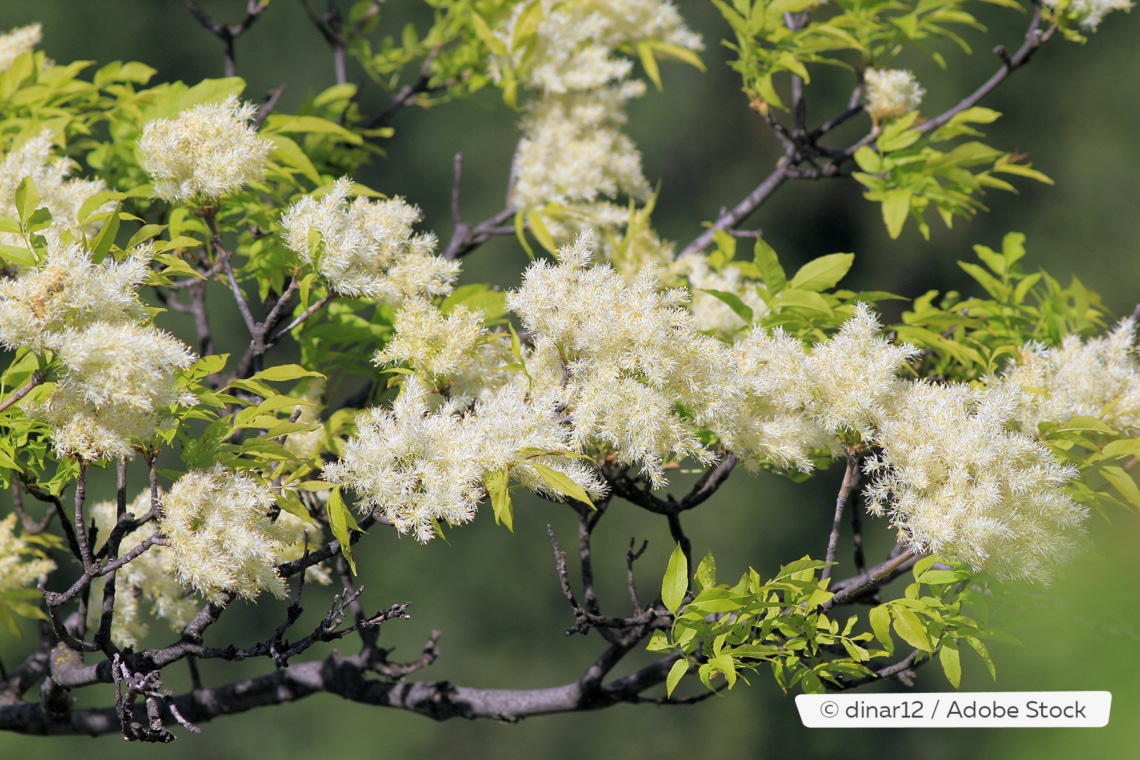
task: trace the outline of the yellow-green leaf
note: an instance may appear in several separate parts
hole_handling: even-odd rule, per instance
[[[339,487],[330,491],[327,508],[330,527],[334,537],[340,544],[342,553],[349,565],[352,573],[356,575],[356,568],[352,553],[350,537],[348,531],[350,527],[360,530],[341,495],[341,491]]]
[[[680,606],[688,589],[688,577],[687,558],[678,543],[669,559],[664,577],[663,576],[661,595],[663,603],[670,612],[676,613]]]
[[[546,465],[532,461],[527,461],[526,465],[535,469],[544,483],[556,492],[575,500],[586,504],[592,508],[597,509],[584,489],[567,475]]]

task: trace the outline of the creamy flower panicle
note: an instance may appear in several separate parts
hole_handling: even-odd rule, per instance
[[[553,452],[574,450],[568,432],[555,413],[555,399],[548,396],[529,399],[521,389],[510,387],[484,396],[467,409],[451,398],[432,410],[428,391],[415,376],[409,377],[391,409],[374,408],[358,417],[358,435],[346,443],[343,460],[325,467],[324,476],[328,481],[349,486],[362,497],[359,506],[366,512],[374,509],[391,521],[400,533],[410,533],[423,543],[435,536],[437,523],[462,524],[473,519],[479,503],[487,497],[485,479],[511,465],[510,475],[532,489],[558,497],[527,464],[520,462],[531,451]],[[535,460],[567,475],[595,498],[606,489],[589,467],[577,460],[551,453]]]
[[[687,293],[682,290],[661,291],[653,274],[648,270],[629,284],[608,265],[591,265],[594,239],[588,231],[560,250],[557,266],[538,260],[526,271],[522,286],[508,296],[508,306],[535,335],[533,353],[527,368],[540,388],[563,388],[579,445],[601,443],[612,448],[620,463],[638,465],[655,486],[665,485],[663,461],[691,457],[706,463],[714,459],[713,453],[704,447],[677,407],[689,408],[699,424],[708,424],[733,394],[718,378],[719,362],[727,356],[719,340],[698,333],[687,308]]]
[[[522,68],[522,85],[538,95],[528,106],[522,125],[523,132],[512,167],[511,205],[521,209],[541,208],[553,203],[560,209],[548,226],[557,243],[567,242],[582,229],[620,228],[625,222],[625,210],[608,203],[622,195],[644,202],[650,194],[650,185],[643,172],[640,153],[622,130],[626,122],[625,103],[645,93],[644,82],[631,78],[634,63],[623,53],[644,42],[660,42],[679,50],[695,51],[701,49],[700,37],[687,29],[672,3],[653,0],[559,2],[544,0],[534,46],[515,50],[515,27],[521,18],[522,4],[498,33],[508,48],[507,60],[493,62],[499,69],[509,66]]]
[[[1134,320],[1130,318],[1123,321],[1108,335],[1083,341],[1079,336],[1067,336],[1060,346],[1048,347],[1034,343],[1025,347],[1017,361],[998,378],[991,378],[990,383],[996,387],[1017,392],[1019,400],[1016,419],[1022,432],[1036,434],[1041,423],[1062,424],[1077,416],[1095,417],[1130,435],[1140,434],[1140,366],[1134,345],[1136,328]]]
[[[155,179],[155,195],[173,203],[212,204],[246,184],[262,179],[265,172],[265,160],[272,149],[272,143],[258,135],[252,123],[257,107],[231,96],[221,103],[200,104],[183,111],[175,120],[161,119],[146,124],[139,142],[143,169]]]
[[[296,542],[296,533],[280,521],[271,520],[269,514],[276,501],[276,495],[262,480],[252,475],[230,471],[219,464],[209,471],[191,471],[179,478],[162,498],[162,517],[158,526],[168,540],[179,582],[212,601],[218,601],[226,591],[251,600],[265,590],[279,598],[286,596],[284,580],[277,573],[276,566],[280,553]]]
[[[876,123],[888,121],[918,108],[925,93],[910,71],[895,69],[871,69],[864,71],[865,97],[867,111]]]
[[[418,295],[435,296],[450,293],[459,265],[434,255],[437,238],[431,233],[415,234],[411,226],[422,218],[419,209],[400,198],[376,201],[361,197],[349,202],[353,183],[342,177],[319,200],[308,195],[293,205],[281,220],[286,244],[308,263],[319,257],[318,270],[339,293],[353,297],[367,297],[398,305],[408,298]]]
[[[1080,27],[1087,31],[1095,31],[1105,16],[1112,11],[1129,11],[1133,6],[1132,0],[1072,0],[1067,3],[1063,3],[1058,0],[1043,0],[1045,5],[1055,10],[1060,8],[1077,19]]]
[[[1074,535],[1088,512],[1065,493],[1064,486],[1078,474],[1074,469],[1061,466],[1039,441],[1010,429],[1018,402],[1015,394],[996,390],[982,391],[958,384],[938,385],[912,382],[893,413],[881,419],[876,443],[882,452],[867,459],[865,470],[872,478],[865,492],[868,510],[875,515],[888,515],[899,531],[901,541],[916,549],[963,561],[977,570],[989,570],[999,577],[1047,581],[1072,551]]]
[[[0,72],[8,70],[18,57],[31,50],[42,40],[42,25],[38,23],[27,26],[14,28],[0,36]]]
[[[77,238],[83,233],[91,235],[98,231],[95,224],[81,230],[77,216],[85,201],[107,188],[102,180],[89,180],[71,177],[72,163],[69,159],[55,156],[50,132],[46,130],[10,150],[0,164],[0,216],[19,217],[15,204],[15,193],[21,182],[28,178],[33,181],[40,198],[40,207],[48,209],[52,216],[52,224],[38,233],[55,239],[64,231],[69,231]],[[2,232],[0,236],[0,243],[22,246],[25,242],[18,233]]]
[[[27,412],[52,426],[56,452],[89,460],[130,456],[136,444],[146,444],[166,422],[165,410],[174,405],[192,406],[197,400],[179,387],[176,374],[192,365],[196,357],[184,344],[151,324],[136,291],[149,275],[150,248],[137,248],[119,262],[110,257],[95,265],[90,253],[78,244],[65,245],[50,241],[44,262],[0,283],[0,344],[10,349],[24,347],[36,353],[53,352],[61,365],[52,391],[45,399],[25,405]]]

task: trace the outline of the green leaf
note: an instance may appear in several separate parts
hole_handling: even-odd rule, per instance
[[[882,214],[890,239],[897,239],[900,235],[910,210],[912,194],[909,190],[901,189],[896,189],[885,192],[882,202]]]
[[[215,79],[206,79],[190,88],[181,96],[177,108],[179,112],[196,105],[207,103],[218,103],[223,101],[231,95],[241,95],[246,85],[244,79],[237,77],[226,77]]]
[[[545,224],[542,214],[536,211],[526,213],[526,221],[532,233],[541,245],[549,252],[553,253],[557,250],[557,246],[551,234]]]
[[[662,91],[662,86],[659,70],[652,46],[649,42],[643,41],[636,44],[636,47],[639,59],[647,75],[653,83],[658,91]]]
[[[478,311],[483,314],[484,322],[495,320],[506,313],[506,293],[492,289],[487,283],[477,283],[459,286],[440,304],[440,312],[445,316],[449,315],[458,305],[465,305],[470,312]]]
[[[168,225],[160,224],[146,224],[132,235],[127,244],[126,248],[131,249],[150,239],[155,237],[164,232]]]
[[[308,115],[303,116],[297,115],[271,114],[267,119],[262,130],[263,134],[286,132],[291,133],[307,133],[330,134],[345,142],[355,145],[360,145],[364,141],[360,136],[331,121],[316,116]]]
[[[699,564],[695,574],[695,576],[698,586],[702,589],[710,589],[716,585],[716,561],[710,550]]]
[[[955,688],[960,688],[961,670],[960,659],[957,642],[949,639],[943,641],[939,651],[939,660],[944,673],[950,684]]]
[[[996,669],[985,643],[973,636],[963,637],[968,645],[972,647],[978,654],[981,658],[986,666],[988,671],[993,679],[996,680]]]
[[[688,672],[689,666],[687,659],[681,659],[674,663],[666,679],[667,696],[669,698],[683,677]]]
[[[285,364],[272,367],[264,370],[252,376],[249,380],[266,382],[280,382],[294,380],[306,377],[325,378],[323,374],[308,370],[299,365],[291,364]]]
[[[281,509],[295,516],[312,525],[316,525],[315,521],[307,509],[295,493],[284,491],[278,499],[277,504]]]
[[[933,648],[926,629],[916,614],[906,607],[895,605],[891,605],[891,614],[894,619],[894,630],[903,640],[916,649],[923,652],[930,652]]]
[[[16,638],[22,638],[22,634],[17,622],[11,614],[6,604],[0,604],[0,624],[10,633]]]
[[[281,133],[265,135],[275,145],[274,157],[286,166],[290,167],[298,171],[317,186],[321,186],[323,182],[321,176],[312,162],[299,145],[290,138]]]
[[[556,492],[575,500],[586,504],[592,508],[597,509],[584,489],[567,475],[548,466],[534,461],[527,461],[526,465],[535,469],[544,483]]]
[[[780,308],[797,308],[830,316],[834,312],[826,300],[819,293],[792,288],[787,288],[780,292],[777,303]]]
[[[118,203],[105,220],[99,232],[91,244],[91,250],[97,260],[110,252],[115,242],[120,226],[119,204]]]
[[[329,519],[329,524],[334,537],[339,541],[342,553],[349,565],[352,573],[356,575],[356,568],[352,552],[350,537],[348,531],[350,526],[359,529],[341,495],[341,489],[338,487],[329,492],[329,498],[327,504],[327,511]]]
[[[710,289],[698,289],[713,296],[727,305],[747,325],[751,325],[753,318],[753,310],[748,306],[734,293]]]
[[[785,286],[787,282],[785,271],[779,262],[776,252],[764,239],[758,238],[754,247],[754,263],[760,271],[762,279],[771,294],[775,294],[780,292]]]
[[[1121,494],[1133,507],[1140,509],[1140,491],[1129,473],[1121,467],[1113,465],[1101,467],[1100,472],[1115,490]]]
[[[15,203],[18,217],[23,224],[27,225],[28,221],[35,210],[39,207],[40,197],[33,178],[29,176],[21,180],[15,192]]]
[[[884,170],[882,158],[879,153],[867,146],[862,146],[855,152],[854,157],[855,161],[862,170],[871,174],[881,174]]]
[[[928,570],[921,575],[917,580],[922,583],[930,585],[942,585],[954,583],[963,580],[962,574],[956,571],[950,570]]]
[[[484,484],[490,497],[494,513],[496,524],[503,524],[513,533],[513,508],[508,486],[509,476],[509,467],[498,471],[488,473],[484,479]]]
[[[890,616],[888,607],[885,605],[879,605],[870,609],[868,617],[876,639],[889,654],[893,654],[894,648],[894,640],[890,632]]]
[[[16,246],[5,244],[0,244],[0,258],[11,262],[19,266],[28,267],[34,267],[37,263],[36,259],[31,251],[21,246]]]
[[[789,283],[789,287],[807,291],[818,292],[832,288],[845,276],[850,269],[854,260],[854,253],[836,253],[817,258],[809,262],[799,269]]]
[[[682,603],[688,588],[688,574],[687,559],[679,543],[670,556],[662,583],[661,598],[667,609],[672,613],[676,613]]]

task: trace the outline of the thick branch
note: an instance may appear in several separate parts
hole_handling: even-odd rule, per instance
[[[369,667],[357,657],[331,656],[322,661],[299,663],[262,675],[210,689],[198,689],[174,698],[172,704],[182,716],[196,724],[258,708],[289,703],[319,693],[333,694],[357,703],[405,710],[441,721],[459,717],[514,721],[538,715],[601,709],[625,702],[634,702],[642,692],[663,683],[676,657],[667,657],[622,678],[593,686],[580,680],[560,686],[536,689],[475,689],[441,681],[406,683],[381,681],[369,676]],[[0,706],[0,729],[31,735],[102,735],[122,732],[120,721],[114,708],[71,709],[68,722],[52,722],[39,702]],[[167,724],[175,722],[169,714],[162,716]]]

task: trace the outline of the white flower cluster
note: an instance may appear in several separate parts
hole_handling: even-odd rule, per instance
[[[1140,367],[1134,347],[1136,325],[1132,319],[1126,319],[1106,336],[1082,342],[1078,336],[1067,336],[1060,346],[1050,348],[1040,345],[1031,345],[1023,349],[1017,363],[990,384],[1017,392],[1019,401],[1016,419],[1022,431],[1035,435],[1041,422],[1061,424],[1076,416],[1096,417],[1128,434],[1140,434]]]
[[[510,476],[532,489],[557,496],[525,461],[539,462],[566,475],[595,498],[605,491],[592,470],[579,460],[555,454],[527,458],[531,452],[561,452],[573,450],[568,432],[555,413],[554,399],[547,397],[527,398],[523,390],[510,386],[482,397],[468,410],[451,398],[434,410],[430,408],[428,391],[416,377],[409,377],[390,410],[373,409],[357,418],[358,435],[347,443],[343,460],[325,467],[325,479],[352,487],[362,497],[360,505],[364,511],[378,510],[402,533],[411,533],[422,543],[434,537],[436,523],[462,524],[473,519],[478,503],[486,497],[485,478],[510,466]]]
[[[360,196],[350,203],[351,182],[343,177],[319,200],[307,195],[293,205],[281,220],[286,244],[307,262],[317,260],[319,271],[339,293],[353,297],[368,297],[396,305],[415,295],[435,296],[450,293],[459,265],[432,254],[437,241],[433,234],[413,234],[412,227],[421,217],[419,210],[399,198],[376,202]]]
[[[407,301],[397,314],[395,320],[395,336],[374,358],[377,365],[404,363],[428,382],[438,384],[460,373],[475,356],[476,345],[485,334],[481,312],[471,312],[461,304],[445,317],[440,310],[426,300],[417,298]]]
[[[526,365],[538,388],[561,389],[580,446],[605,444],[623,464],[637,464],[656,487],[664,485],[663,461],[691,457],[709,463],[714,457],[700,442],[684,415],[690,413],[698,424],[709,424],[724,403],[720,360],[727,355],[719,341],[700,334],[693,325],[685,290],[660,291],[654,275],[648,270],[629,284],[608,265],[589,266],[593,251],[593,237],[587,231],[561,250],[558,266],[539,260],[526,271],[522,286],[508,296],[508,305],[533,335],[534,350]]]
[[[874,476],[866,492],[868,508],[875,515],[889,514],[904,541],[913,548],[964,561],[976,569],[986,569],[1001,577],[1018,577],[1046,581],[1072,550],[1072,536],[1087,513],[1065,493],[1063,486],[1078,474],[1060,465],[1039,441],[1009,429],[1018,401],[1016,394],[997,390],[978,391],[963,385],[911,383],[894,412],[880,420],[876,442],[882,454],[868,459],[865,470]]]
[[[28,26],[15,28],[0,36],[0,71],[5,71],[14,63],[15,59],[34,48],[42,39],[42,25],[37,23]]]
[[[1079,26],[1087,31],[1095,31],[1105,16],[1115,10],[1129,11],[1133,6],[1132,0],[1072,0],[1063,4],[1060,0],[1044,0],[1045,5],[1055,10],[1061,7],[1065,13],[1070,14],[1078,20]]]
[[[15,191],[25,178],[32,178],[40,198],[40,206],[48,209],[52,216],[52,225],[39,233],[50,237],[68,229],[77,237],[80,231],[77,216],[82,205],[94,195],[106,189],[102,180],[89,180],[70,178],[71,161],[53,156],[51,134],[46,130],[6,153],[0,166],[0,216],[19,218],[15,203]],[[23,239],[16,233],[0,233],[0,243],[11,245],[23,245]],[[89,234],[95,230],[86,230]]]
[[[924,89],[919,85],[910,71],[895,69],[871,69],[864,71],[865,97],[867,110],[876,124],[894,119],[918,108],[925,93]]]
[[[563,205],[592,204],[600,198],[615,198],[622,193],[643,201],[651,191],[642,171],[640,156],[634,144],[621,130],[626,121],[624,100],[638,96],[645,90],[641,82],[624,82],[621,87],[594,92],[544,96],[531,105],[523,121],[524,136],[520,141],[515,161],[515,177],[512,192],[512,204],[520,208],[540,207],[552,201]]]
[[[11,514],[0,521],[0,595],[6,592],[37,585],[41,576],[55,570],[55,563],[44,557],[24,539],[19,537],[16,532],[17,515]]]
[[[146,124],[139,142],[142,168],[155,179],[155,193],[165,200],[176,203],[211,204],[250,182],[260,180],[264,175],[266,158],[272,150],[272,142],[260,137],[251,122],[256,113],[256,107],[231,96],[221,103],[200,104],[184,111],[174,120],[160,119]]]
[[[603,199],[613,199],[622,193],[643,201],[649,194],[649,185],[642,172],[640,155],[631,140],[620,131],[626,122],[625,103],[643,94],[645,83],[629,78],[633,63],[618,50],[629,51],[641,43],[658,42],[689,51],[701,49],[700,38],[688,30],[672,4],[662,0],[583,0],[571,3],[542,0],[536,43],[526,49],[511,49],[524,6],[520,4],[511,20],[498,32],[508,46],[508,60],[499,64],[522,69],[522,84],[537,94],[523,121],[523,133],[514,160],[511,204],[523,210],[558,203],[568,216],[582,222],[558,239],[564,240],[583,227],[611,224],[614,213],[622,214]]]
[[[802,343],[778,329],[770,334],[759,328],[737,341],[733,349],[736,375],[732,383],[743,391],[743,408],[722,423],[717,431],[730,449],[743,456],[746,467],[768,462],[781,467],[810,471],[817,456],[839,453],[839,441],[874,440],[880,419],[891,414],[907,384],[897,376],[915,352],[908,346],[895,346],[878,335],[879,323],[866,305],[859,303],[852,318],[834,336],[806,350]]]
[[[917,351],[884,339],[874,313],[862,303],[834,335],[810,347],[780,330],[753,329],[730,345],[700,332],[682,290],[662,290],[650,268],[628,282],[607,264],[592,265],[594,243],[588,231],[560,250],[558,263],[535,261],[506,303],[528,332],[531,348],[512,358],[501,335],[481,328],[479,316],[457,307],[447,318],[427,301],[409,301],[397,317],[396,336],[376,361],[405,364],[413,373],[391,409],[373,409],[359,420],[359,435],[347,443],[343,460],[326,468],[326,478],[360,492],[366,509],[376,509],[422,541],[433,537],[435,522],[466,523],[486,496],[486,477],[507,467],[526,484],[541,490],[541,478],[525,479],[523,451],[583,452],[596,459],[638,468],[655,488],[666,485],[666,465],[688,458],[711,464],[716,453],[702,443],[702,430],[713,434],[749,468],[812,470],[816,463],[859,445],[878,452],[867,461],[869,510],[890,516],[905,543],[1005,575],[1046,579],[1070,548],[1068,536],[1086,514],[1063,490],[1072,475],[1035,439],[1011,428],[1025,398],[1009,373],[1000,381],[1009,387],[972,390],[966,386],[916,383],[901,376]],[[1091,371],[1117,378],[1096,396],[1077,384],[1067,393],[1088,395],[1102,412],[1132,407],[1107,405],[1124,387],[1137,388],[1130,351],[1131,322],[1103,341],[1067,345]],[[479,355],[484,379],[469,395],[453,394],[455,378]],[[604,488],[576,459],[552,458],[591,494]]]
[[[265,590],[280,598],[286,595],[285,583],[275,570],[281,554],[297,542],[296,530],[280,519],[271,521],[269,514],[276,500],[273,491],[258,478],[216,465],[211,471],[191,471],[179,478],[162,498],[162,515],[159,528],[168,540],[179,583],[194,589],[208,599],[216,601],[227,591],[251,600]]]
[[[52,351],[63,367],[50,395],[37,404],[26,404],[27,411],[53,427],[56,452],[89,460],[130,455],[132,443],[150,440],[163,422],[164,409],[174,404],[192,405],[196,399],[179,391],[174,373],[190,366],[195,357],[183,343],[145,321],[146,311],[135,292],[147,278],[151,253],[148,248],[138,249],[121,262],[109,257],[98,265],[81,245],[50,245],[43,264],[0,282],[0,343],[10,349],[25,347],[37,354]]]

